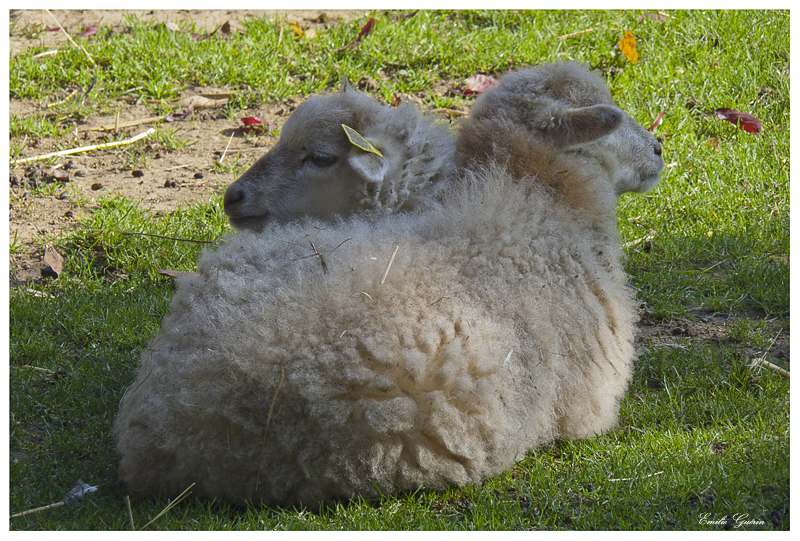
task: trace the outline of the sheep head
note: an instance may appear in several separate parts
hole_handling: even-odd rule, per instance
[[[454,152],[454,138],[446,128],[431,126],[410,103],[394,108],[384,106],[356,91],[345,80],[339,93],[310,98],[295,110],[284,126],[278,143],[227,189],[224,198],[225,211],[234,228],[261,230],[267,222],[285,223],[304,217],[331,221],[357,213],[394,212],[411,208],[431,190],[437,189],[437,182]]]
[[[618,197],[627,192],[641,193],[652,189],[658,182],[663,165],[661,147],[656,138],[615,105],[606,85],[602,79],[581,65],[568,63],[544,65],[508,74],[501,81],[499,85],[483,94],[475,103],[470,117],[462,125],[457,147],[460,165],[471,168],[500,162],[516,178],[534,178],[555,188],[567,203],[602,220],[612,213]]]

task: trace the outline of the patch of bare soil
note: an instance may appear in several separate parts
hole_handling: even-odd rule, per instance
[[[727,317],[717,314],[700,314],[690,319],[675,321],[653,321],[644,316],[639,324],[639,331],[636,341],[637,354],[656,348],[686,349],[693,344],[704,343],[719,345],[728,345],[738,358],[730,360],[753,365],[754,372],[762,370],[779,372],[775,367],[784,367],[788,372],[790,361],[790,335],[788,326],[779,321],[768,321],[766,330],[763,334],[772,337],[772,343],[765,347],[757,347],[734,336],[731,330],[732,321]],[[746,316],[752,321],[765,321],[764,313],[753,312]],[[653,385],[660,384],[654,381]]]

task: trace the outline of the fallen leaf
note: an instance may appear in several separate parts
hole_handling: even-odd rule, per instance
[[[393,106],[397,106],[401,103],[401,99],[400,95],[395,92],[393,92],[390,97],[390,105]]]
[[[740,112],[738,110],[726,108],[718,108],[713,111],[716,118],[730,122],[736,125],[741,129],[749,133],[758,134],[762,128],[762,122],[750,114]]]
[[[98,32],[98,28],[96,27],[90,27],[92,26],[82,29],[82,31],[79,35],[79,37],[87,37],[93,35]]]
[[[259,117],[245,117],[241,119],[245,126],[241,129],[241,133],[260,132],[265,132],[268,134],[275,130],[277,126],[275,123],[269,122]]]
[[[638,53],[636,50],[636,40],[631,31],[626,31],[623,37],[619,43],[620,48],[628,60],[632,63],[638,63]]]
[[[262,125],[266,122],[260,117],[243,117],[245,118],[241,118],[241,121],[247,126],[258,125]]]
[[[464,93],[466,95],[477,95],[497,85],[497,81],[493,77],[481,74],[475,74],[465,80]]]
[[[62,255],[57,252],[52,246],[48,246],[45,250],[44,257],[43,259],[46,266],[41,269],[41,275],[46,278],[58,278],[62,271],[64,259]]]
[[[375,18],[370,18],[369,20],[362,28],[355,40],[348,44],[335,50],[335,52],[342,52],[351,49],[355,49],[359,47],[362,39],[366,38],[371,32],[375,24]]]
[[[231,26],[229,21],[226,22],[219,26],[213,33],[221,36],[226,39],[230,36],[231,32]]]
[[[293,22],[291,24],[290,22],[290,27],[295,33],[295,39],[299,39],[302,38],[304,33],[302,27],[298,24],[300,23]]]
[[[450,93],[463,96],[475,96],[497,85],[497,81],[493,77],[481,74],[476,74],[466,79],[461,87],[457,89],[450,89]]]
[[[193,111],[191,106],[182,107],[166,116],[165,119],[167,122],[180,121],[186,120],[187,118],[191,117]]]
[[[364,26],[357,37],[357,41],[360,41],[368,36],[371,32],[374,26],[375,22],[374,18],[370,18],[368,22]]]

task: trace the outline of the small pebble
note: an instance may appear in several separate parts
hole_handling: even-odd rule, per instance
[[[195,180],[196,179],[203,179],[204,177],[204,173],[200,172],[196,173],[194,175]]]
[[[101,183],[94,183],[91,185],[91,189],[95,191],[100,189],[104,187],[103,186]]]
[[[139,178],[144,176],[144,172],[140,170],[133,170],[132,173],[133,177]]]
[[[86,176],[86,172],[84,170],[80,170],[75,172],[75,176],[78,177],[84,177]]]
[[[67,193],[65,192],[61,192],[57,197],[57,199],[62,200],[67,199]]]
[[[177,181],[173,180],[167,180],[164,185],[164,187],[169,188],[173,188],[177,187],[178,184]]]

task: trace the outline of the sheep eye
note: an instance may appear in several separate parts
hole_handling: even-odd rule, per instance
[[[311,159],[316,166],[323,167],[327,167],[331,165],[335,162],[335,157],[328,154],[319,153],[311,154]]]

